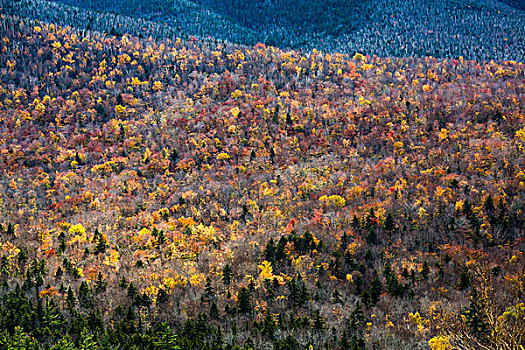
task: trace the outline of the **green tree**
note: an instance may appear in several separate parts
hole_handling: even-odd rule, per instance
[[[157,331],[155,339],[153,342],[155,349],[162,350],[177,350],[181,348],[177,344],[177,337],[172,331],[169,325],[165,322],[159,326],[159,330]]]
[[[202,302],[207,302],[209,303],[215,300],[215,291],[212,285],[210,277],[206,278],[205,287],[205,289],[201,299]]]
[[[244,314],[251,313],[252,309],[251,302],[251,293],[249,289],[245,287],[242,287],[239,292],[238,295],[237,305],[237,309],[240,314]]]
[[[66,335],[57,342],[51,349],[52,350],[75,350],[75,348],[74,344],[69,335]]]
[[[103,276],[101,272],[99,272],[97,276],[97,279],[95,285],[95,292],[98,293],[105,292],[107,288],[107,283]]]
[[[264,253],[265,259],[273,264],[275,261],[275,253],[276,249],[273,238],[271,238],[267,245],[266,245]]]
[[[222,275],[222,280],[225,285],[228,286],[231,284],[232,275],[233,275],[231,267],[229,263],[227,263],[224,267],[222,271],[223,277]]]
[[[486,309],[483,296],[479,294],[478,290],[474,286],[471,289],[470,303],[468,307],[464,310],[462,314],[464,315],[466,324],[471,334],[477,338],[482,341],[487,339],[490,334],[489,326],[487,318]]]
[[[107,244],[104,238],[101,234],[99,234],[97,240],[98,240],[97,244],[95,248],[95,254],[104,253],[105,253],[107,246]]]
[[[77,349],[80,350],[98,350],[99,348],[96,341],[95,341],[93,336],[90,331],[86,328],[84,328],[81,333],[78,341],[78,345]]]
[[[13,350],[40,350],[40,346],[36,340],[23,331],[20,326],[16,326],[14,330],[14,334],[10,334],[5,330],[0,333],[0,349]]]

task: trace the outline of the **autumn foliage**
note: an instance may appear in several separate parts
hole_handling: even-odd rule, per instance
[[[525,65],[515,62],[396,58],[285,51],[261,44],[251,47],[178,40],[157,41],[87,32],[5,16],[1,18],[0,71],[0,201],[0,276],[3,307],[18,285],[27,284],[23,296],[33,305],[53,302],[68,322],[96,311],[100,323],[77,334],[82,341],[89,339],[102,344],[101,327],[124,333],[124,320],[145,337],[149,328],[166,335],[168,322],[181,347],[252,348],[401,349],[481,349],[509,344],[507,349],[520,349],[524,328],[512,328],[515,323],[523,324],[525,195]],[[10,334],[33,331],[22,324],[2,327]],[[109,337],[107,342],[130,341],[122,348],[132,348],[135,338]],[[55,342],[51,335],[38,335],[39,341]]]

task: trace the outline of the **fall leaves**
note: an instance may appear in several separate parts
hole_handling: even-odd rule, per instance
[[[342,317],[349,317],[357,308],[353,301],[367,303],[363,334],[409,334],[436,349],[445,349],[452,340],[438,334],[428,306],[395,312],[394,304],[403,297],[460,304],[467,293],[456,288],[457,266],[471,268],[480,256],[490,256],[507,271],[499,282],[516,292],[524,279],[516,268],[523,259],[518,253],[525,214],[521,209],[525,199],[523,103],[522,88],[523,65],[511,62],[485,63],[382,58],[356,55],[352,58],[336,54],[287,52],[261,45],[254,49],[139,40],[128,36],[119,39],[95,34],[81,39],[69,29],[25,27],[27,54],[16,52],[11,39],[2,41],[8,67],[0,73],[4,88],[0,89],[0,160],[5,175],[0,187],[2,194],[2,222],[11,224],[1,242],[6,272],[14,272],[29,245],[31,258],[46,259],[53,276],[46,279],[41,297],[57,298],[58,281],[75,286],[93,282],[99,272],[108,282],[110,291],[125,274],[154,307],[167,296],[187,301],[172,305],[184,317],[207,309],[209,302],[199,304],[196,297],[214,285],[217,291],[215,316],[228,318],[240,295],[246,303],[242,308],[262,321],[268,311],[285,314],[291,305],[301,318],[314,315],[318,307],[317,325],[339,327]],[[522,312],[518,302],[501,320],[506,322]],[[32,74],[40,76],[39,84],[29,84]]]

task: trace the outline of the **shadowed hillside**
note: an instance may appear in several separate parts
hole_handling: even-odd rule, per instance
[[[512,7],[514,7],[520,10],[525,10],[525,2],[524,2],[520,0],[500,0],[501,3],[504,3]]]
[[[403,57],[418,56],[430,56],[452,58],[462,57],[479,60],[509,60],[524,61],[525,53],[525,13],[495,0],[472,1],[468,0],[413,0],[343,1],[339,0],[323,1],[282,0],[270,1],[177,0],[173,1],[159,0],[146,2],[133,0],[107,1],[62,0],[66,4],[142,18],[167,24],[188,34],[220,39],[242,44],[254,45],[258,42],[283,48],[302,49],[310,50],[316,48],[324,51],[347,53],[363,52],[371,55]],[[519,7],[524,5],[521,1],[507,0],[508,4]]]

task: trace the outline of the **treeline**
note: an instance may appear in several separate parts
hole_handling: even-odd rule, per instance
[[[461,57],[478,61],[505,60],[523,61],[525,56],[525,31],[525,13],[519,9],[519,3],[509,3],[513,8],[494,0],[457,2],[452,0],[442,1],[428,0],[422,1],[408,0],[363,2],[355,1],[226,1],[219,0],[175,1],[160,0],[144,2],[132,0],[118,2],[65,0],[57,2],[38,0],[22,0],[17,3],[4,0],[4,6],[10,13],[94,30],[110,32],[116,34],[128,33],[138,36],[152,36],[156,38],[196,36],[212,40],[218,40],[247,45],[254,45],[259,42],[277,47],[300,50],[311,50],[315,48],[325,51],[352,54],[359,52],[377,56],[457,58]],[[141,19],[137,24],[131,18]]]
[[[512,7],[514,7],[521,10],[525,10],[525,3],[521,1],[517,0],[501,0],[501,2],[506,4]]]

